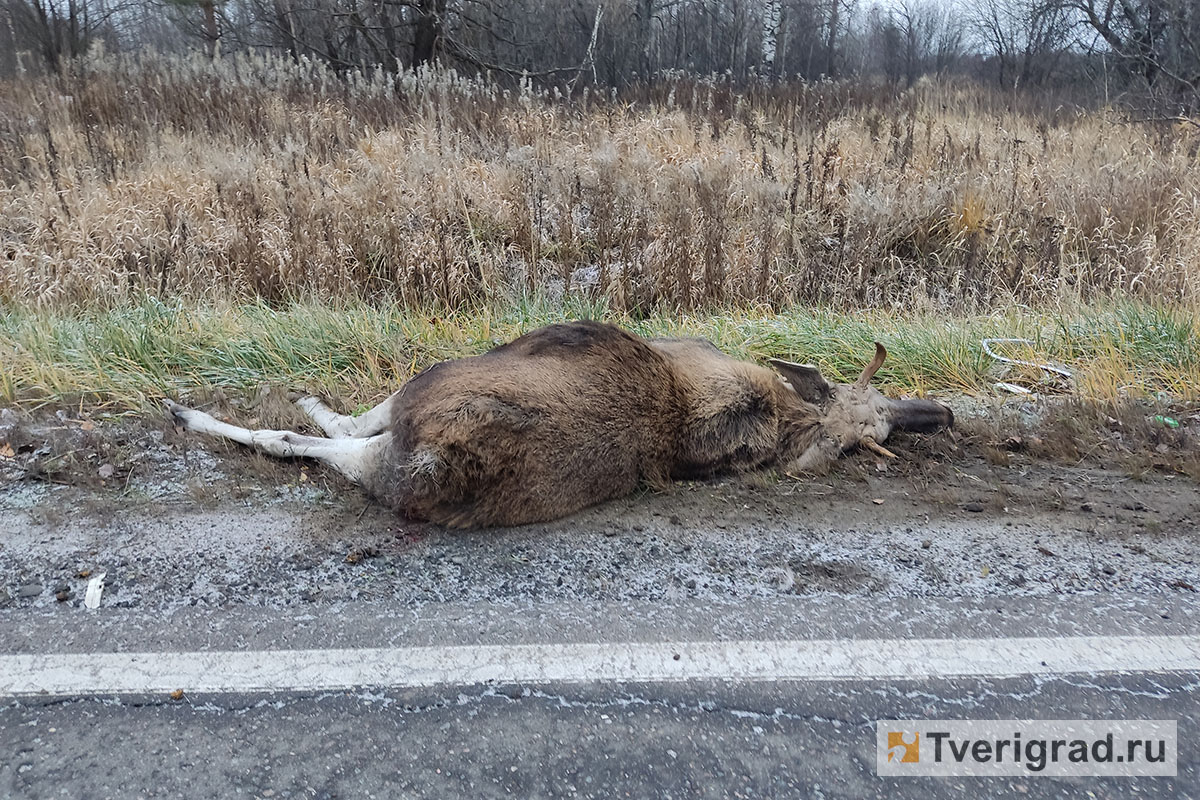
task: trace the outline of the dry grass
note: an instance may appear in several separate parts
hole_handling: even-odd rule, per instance
[[[1173,408],[1129,402],[1097,402],[1064,399],[1040,404],[1036,411],[1013,404],[994,409],[988,414],[958,419],[956,426],[956,441],[969,453],[979,453],[993,466],[1009,465],[1017,453],[1038,460],[1070,465],[1090,464],[1120,470],[1133,477],[1142,478],[1155,473],[1180,474],[1200,483],[1200,409],[1184,406]],[[954,457],[943,441],[923,444],[935,454]],[[1180,424],[1174,427],[1163,423],[1162,419],[1171,419]]]
[[[0,303],[61,309],[136,306],[146,296],[213,303],[304,299],[390,301],[409,308],[454,308],[529,294],[602,296],[611,311],[633,315],[716,306],[773,309],[797,301],[829,307],[981,312],[1019,302],[1041,308],[1127,295],[1196,308],[1200,303],[1200,131],[1126,122],[1110,112],[1039,111],[967,86],[929,85],[892,98],[870,88],[835,84],[762,88],[737,95],[723,85],[681,78],[622,97],[560,99],[528,88],[508,90],[443,73],[336,80],[319,66],[243,59],[219,63],[147,59],[140,62],[94,59],[84,72],[0,87]]]

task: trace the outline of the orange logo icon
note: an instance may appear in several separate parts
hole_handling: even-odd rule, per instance
[[[919,763],[919,732],[897,732],[889,731],[887,735],[887,762]]]

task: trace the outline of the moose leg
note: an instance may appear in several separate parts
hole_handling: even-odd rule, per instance
[[[229,439],[276,457],[307,457],[316,459],[331,466],[353,481],[360,483],[377,462],[379,454],[390,443],[391,433],[386,433],[370,437],[337,439],[306,436],[289,431],[263,430],[251,430],[222,422],[206,413],[185,407],[166,399],[165,405],[174,419],[188,430]]]
[[[391,422],[392,409],[400,392],[397,392],[381,403],[363,414],[356,417],[338,414],[332,410],[317,397],[310,396],[302,397],[294,402],[332,439],[352,438],[363,438],[373,436],[384,431]]]

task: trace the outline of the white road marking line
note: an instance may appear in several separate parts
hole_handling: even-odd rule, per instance
[[[340,690],[356,687],[413,687],[493,683],[674,682],[697,679],[731,681],[907,679],[1142,672],[1200,672],[1200,636],[1091,636],[1060,638],[911,639],[550,644],[311,650],[49,654],[0,656],[0,697],[163,693],[179,689],[195,693]]]

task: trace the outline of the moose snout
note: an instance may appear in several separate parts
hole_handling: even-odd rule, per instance
[[[893,429],[925,433],[930,433],[953,427],[954,419],[953,412],[947,407],[934,401],[921,399],[891,400],[891,420]]]

